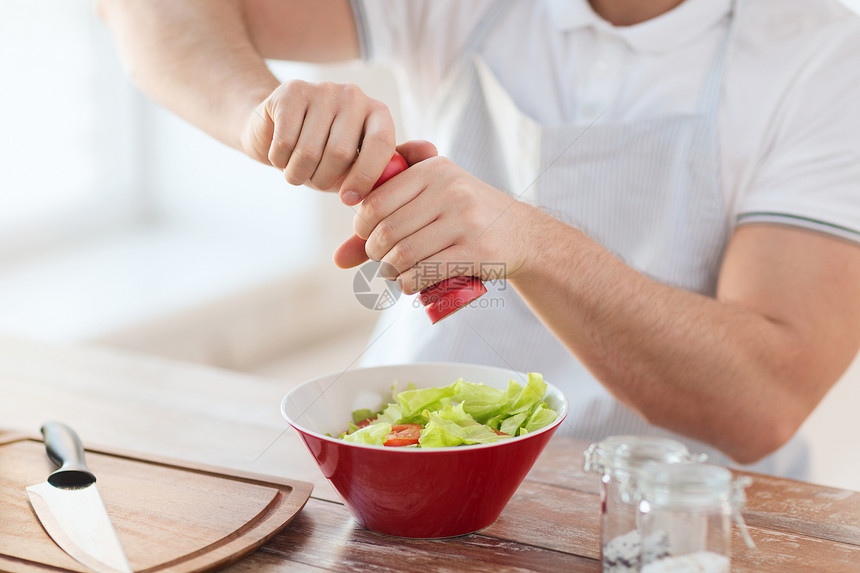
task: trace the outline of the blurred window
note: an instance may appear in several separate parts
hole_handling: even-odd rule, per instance
[[[43,246],[124,221],[139,214],[140,199],[133,171],[134,135],[132,121],[133,90],[123,76],[107,30],[97,18],[88,0],[4,0],[0,8],[0,68],[3,72],[3,88],[0,92],[0,198],[0,255],[14,253],[27,247]]]

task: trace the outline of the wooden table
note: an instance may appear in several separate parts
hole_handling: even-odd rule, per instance
[[[309,454],[279,414],[280,399],[296,381],[271,380],[103,348],[50,346],[0,336],[0,427],[36,433],[44,420],[60,419],[75,427],[85,443],[315,483],[313,495],[299,515],[278,535],[253,554],[226,568],[231,572],[322,571],[600,571],[598,479],[581,471],[585,442],[555,437],[498,520],[480,533],[447,540],[407,540],[376,535],[355,524],[336,493],[319,472]],[[737,531],[733,532],[734,571],[860,571],[860,493],[759,475],[749,489],[745,516],[757,549],[746,549]]]

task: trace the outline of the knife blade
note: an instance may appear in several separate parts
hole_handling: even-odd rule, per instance
[[[41,429],[48,457],[60,467],[48,476],[47,481],[26,488],[31,505],[44,528],[57,545],[78,562],[98,573],[128,573],[132,572],[95,484],[96,478],[86,465],[82,443],[76,433],[67,425],[57,422],[46,422]]]

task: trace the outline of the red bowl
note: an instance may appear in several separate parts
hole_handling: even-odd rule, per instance
[[[505,389],[511,378],[523,385],[527,375],[515,371],[478,365],[433,363],[397,365],[357,369],[323,376],[301,384],[286,395],[281,404],[282,414],[301,437],[323,473],[341,495],[358,523],[375,532],[408,538],[439,538],[468,534],[489,526],[496,520],[568,412],[567,398],[549,383],[545,402],[560,414],[551,425],[530,434],[489,444],[430,449],[371,446],[346,442],[337,438],[345,429],[353,411],[362,408],[378,410],[390,401],[392,385],[396,382],[401,391],[409,381],[420,388],[448,385],[459,379]]]

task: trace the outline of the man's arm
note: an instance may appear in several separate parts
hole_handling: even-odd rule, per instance
[[[452,263],[505,265],[507,277],[536,314],[615,397],[654,424],[709,443],[741,463],[751,463],[776,450],[791,437],[849,365],[860,344],[860,246],[812,231],[767,224],[749,224],[737,228],[725,255],[715,299],[662,284],[629,267],[582,232],[483,183],[435,153],[431,147],[412,142],[399,148],[412,166],[397,178],[397,185],[383,184],[359,207],[355,220],[356,235],[368,241],[361,251],[349,240],[336,253],[336,262],[346,267],[362,262],[365,253],[394,270],[405,294],[412,294],[439,280],[439,275],[423,276],[422,269],[450,268]]]
[[[223,142],[260,161],[282,169],[291,184],[310,184],[325,190],[343,181],[344,191],[354,190],[361,196],[367,193],[383,170],[394,149],[393,122],[386,107],[362,94],[355,86],[290,82],[283,84],[268,70],[264,57],[318,62],[355,59],[360,55],[355,24],[348,0],[217,0],[98,0],[98,11],[112,31],[124,63],[134,81],[153,99]],[[360,147],[363,157],[355,158]]]
[[[791,437],[849,365],[860,344],[860,246],[805,230],[771,225],[747,225],[737,229],[724,259],[716,300],[666,286],[642,276],[579,233],[553,220],[540,226],[551,235],[547,245],[555,245],[528,263],[512,283],[546,324],[594,374],[614,396],[656,425],[711,443],[740,463],[751,463],[776,450]]]

